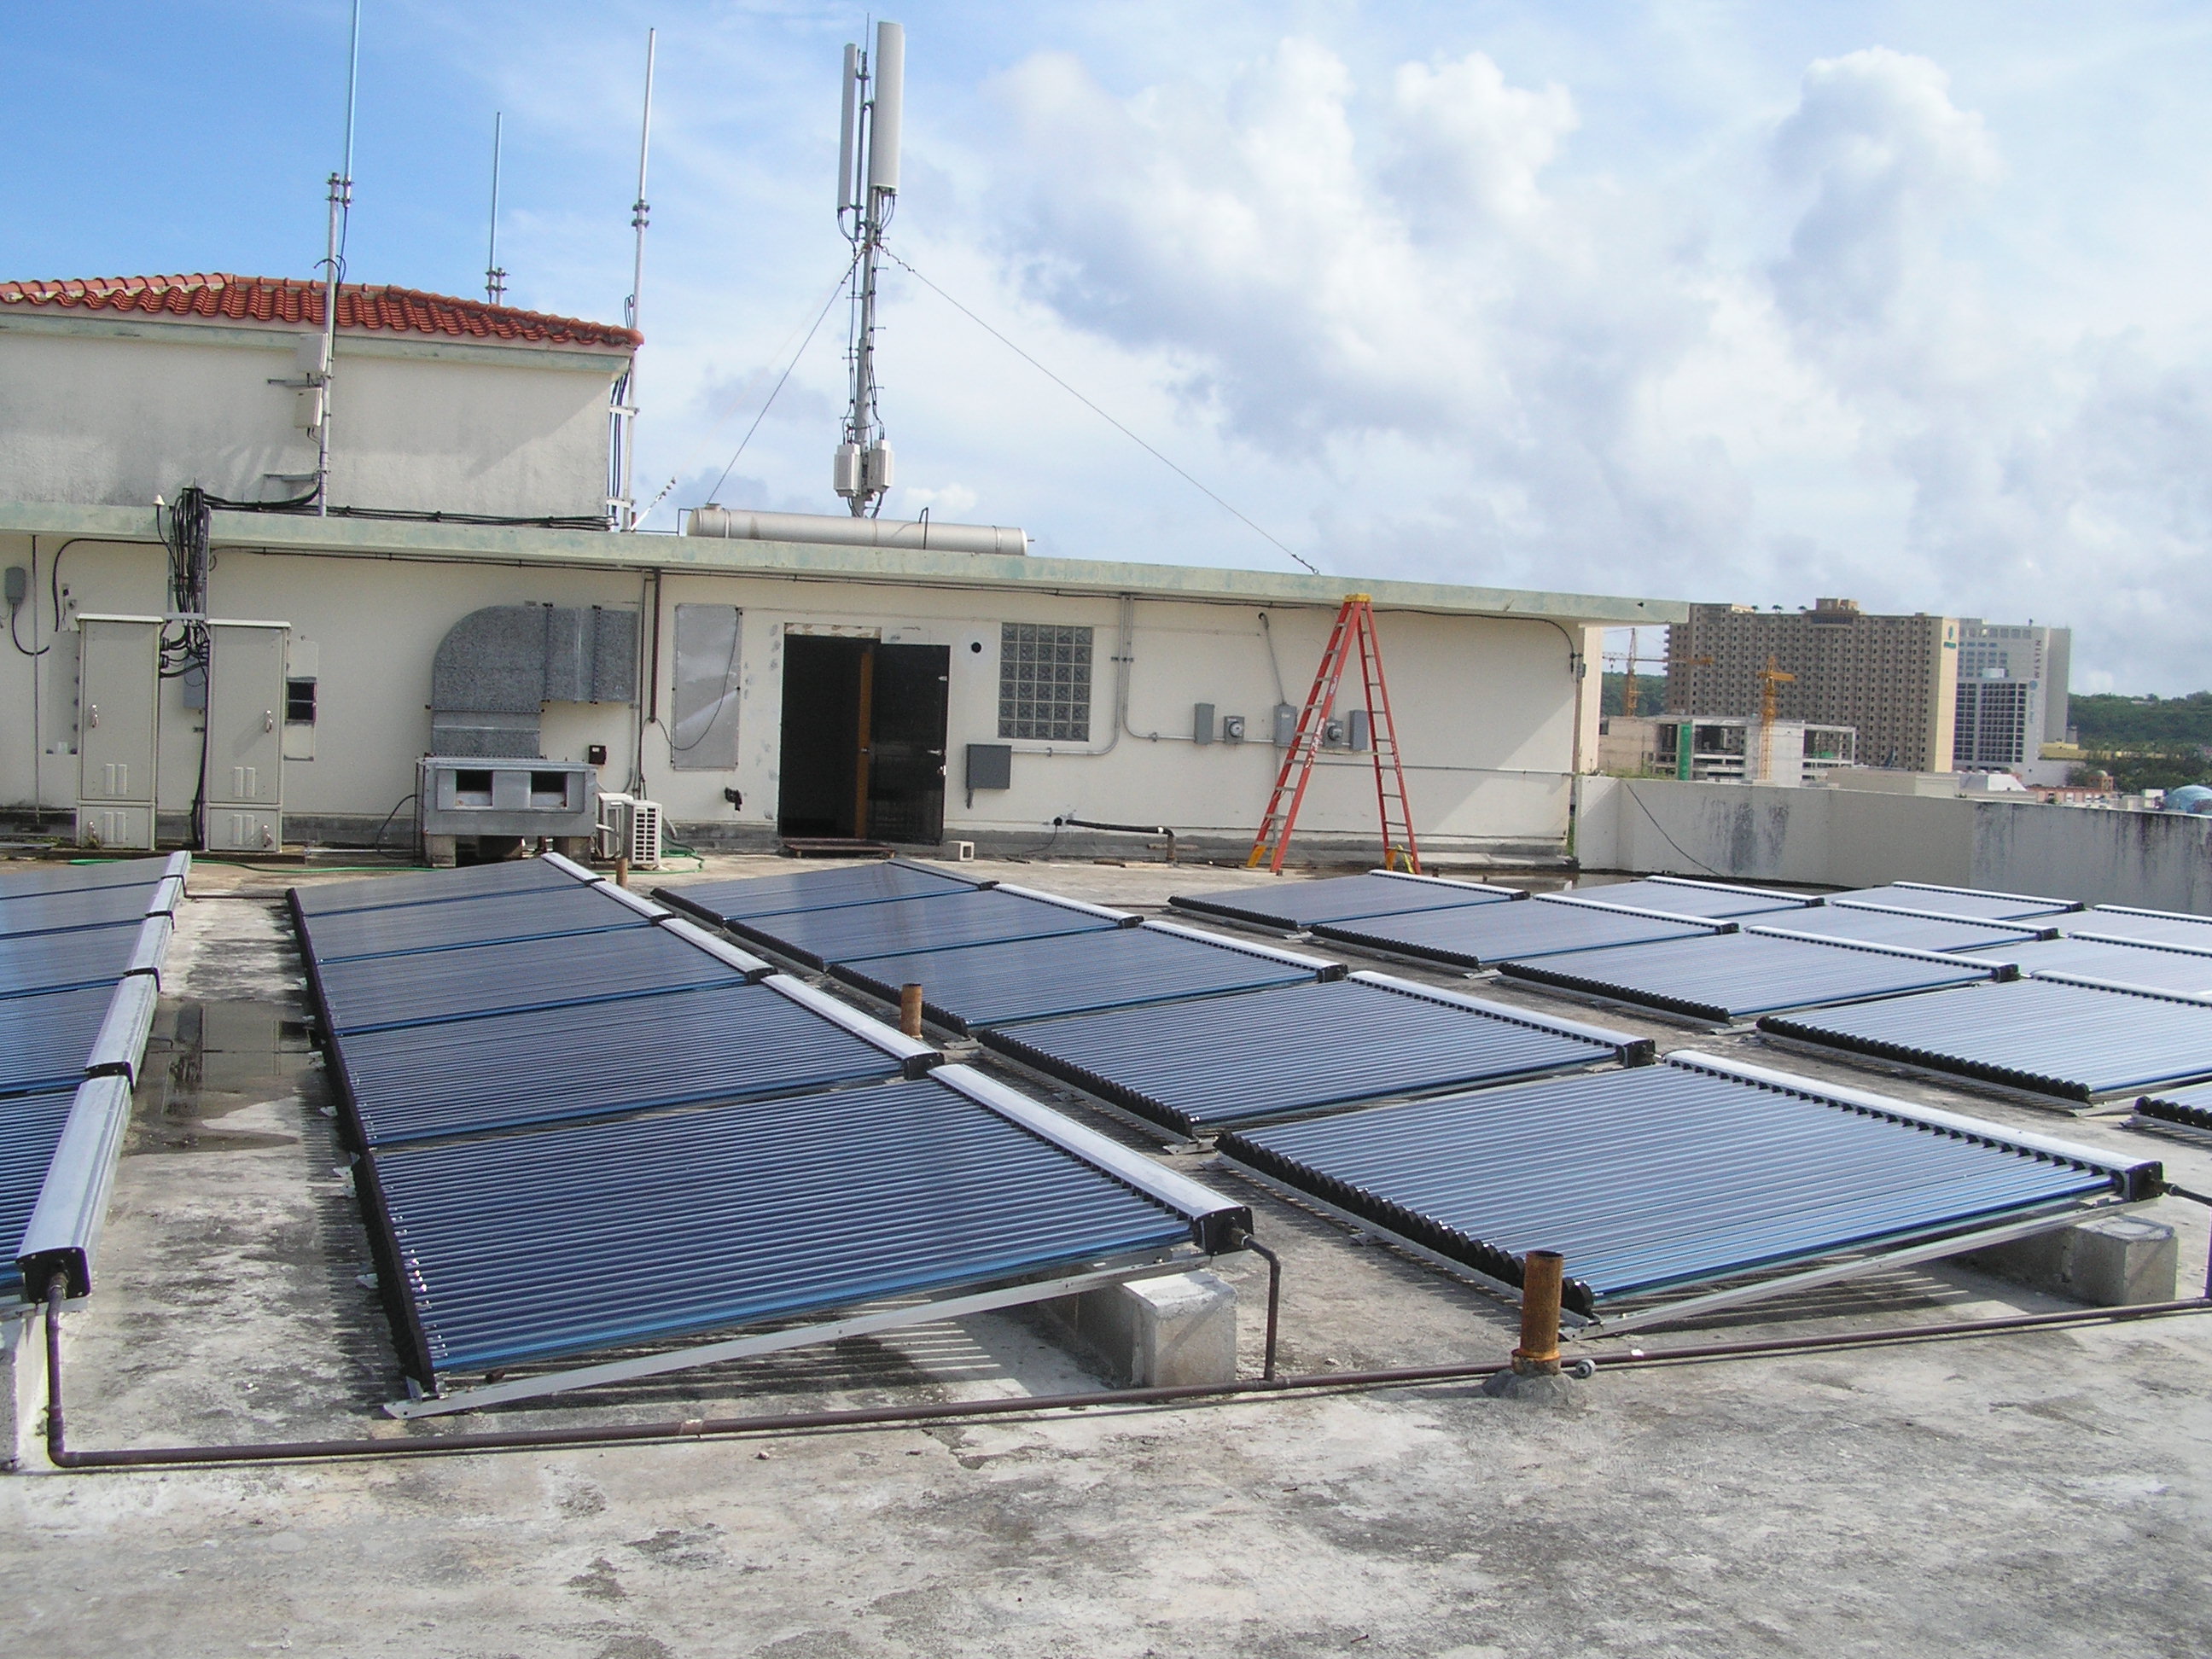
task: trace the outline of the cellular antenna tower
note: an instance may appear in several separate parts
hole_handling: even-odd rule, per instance
[[[611,526],[622,532],[635,529],[638,520],[634,481],[636,416],[639,413],[638,362],[635,351],[623,375],[615,383],[611,397],[611,466],[608,506]],[[657,29],[648,29],[636,197],[633,204],[634,257],[632,287],[624,304],[624,325],[635,331],[641,329],[642,283],[646,238],[651,212],[647,193]]]
[[[496,250],[501,139],[503,112],[495,112],[492,165],[488,262],[485,274],[487,301],[495,306],[502,304],[507,271],[498,264]]]
[[[848,355],[851,369],[851,399],[833,470],[833,485],[855,517],[875,516],[894,480],[893,455],[878,414],[873,360],[878,260],[898,191],[902,99],[904,42],[902,26],[886,21],[878,23],[872,58],[856,44],[845,46],[840,156],[838,222],[855,249]]]

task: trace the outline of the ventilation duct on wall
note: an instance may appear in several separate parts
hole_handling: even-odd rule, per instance
[[[540,754],[540,714],[544,702],[629,702],[636,696],[637,613],[630,610],[528,604],[483,607],[455,623],[439,646],[433,663],[431,753],[447,757],[535,757]]]

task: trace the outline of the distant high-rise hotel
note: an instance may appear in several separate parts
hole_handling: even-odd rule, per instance
[[[2007,770],[2037,759],[2045,741],[2064,741],[2068,732],[2070,629],[1987,623],[1977,618],[1960,618],[1958,701],[1954,763],[1960,769]]]
[[[1768,665],[1792,678],[1772,687],[1778,719],[1853,727],[1861,764],[1923,771],[2006,769],[2035,760],[2044,740],[2064,736],[2069,633],[2068,629],[1996,624],[1928,615],[1882,616],[1865,613],[1850,599],[1822,598],[1810,610],[1763,611],[1747,606],[1699,604],[1669,640],[1668,711],[1727,717],[1759,714]]]

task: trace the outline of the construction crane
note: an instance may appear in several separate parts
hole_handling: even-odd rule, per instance
[[[1622,714],[1629,719],[1637,717],[1640,705],[1640,665],[1650,664],[1671,669],[1675,666],[1712,666],[1715,659],[1709,655],[1690,656],[1674,653],[1670,640],[1668,654],[1659,657],[1644,657],[1640,651],[1640,629],[1631,628],[1631,646],[1626,653],[1608,653],[1610,659],[1621,664],[1625,673]]]
[[[1777,720],[1777,690],[1781,684],[1795,683],[1796,676],[1778,669],[1777,658],[1770,653],[1765,667],[1758,674],[1761,685],[1759,722],[1759,754],[1758,781],[1771,781],[1773,728]]]
[[[1266,864],[1272,872],[1280,873],[1297,817],[1320,754],[1338,688],[1354,649],[1358,653],[1365,696],[1385,868],[1421,872],[1370,595],[1357,592],[1344,599],[1324,648],[1322,659],[1248,859],[1248,868]]]

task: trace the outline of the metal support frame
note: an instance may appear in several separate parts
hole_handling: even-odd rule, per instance
[[[2064,1227],[2080,1218],[2136,1211],[2152,1200],[2071,1204],[2056,1212],[1966,1234],[1955,1234],[1895,1249],[1879,1247],[1846,1260],[1611,1316],[1601,1311],[1577,1336],[1593,1339],[1660,1323],[1674,1323],[1699,1314],[1873,1273],[1964,1254]]]
[[[2098,1099],[2086,1101],[2010,1085],[1966,1072],[1920,1064],[1838,1044],[1823,1044],[1755,1027],[1759,1041],[1766,1047],[1808,1057],[1940,1084],[2075,1118],[2112,1115],[2133,1111],[2135,1101],[2159,1088],[2186,1086],[2206,1079],[2203,1077],[2126,1088]]]
[[[975,1314],[1084,1293],[1211,1262],[1212,1257],[1169,1252],[1047,1280],[1034,1280],[960,1296],[927,1300],[824,1322],[717,1340],[666,1352],[388,1402],[386,1413],[404,1419],[451,1413],[696,1368],[743,1358],[813,1346],[918,1325],[957,1320]]]

